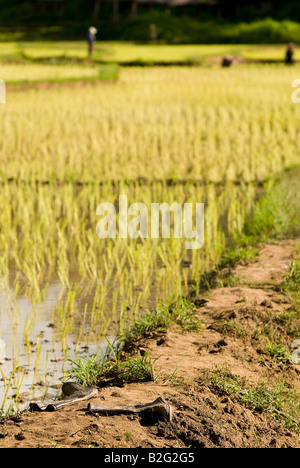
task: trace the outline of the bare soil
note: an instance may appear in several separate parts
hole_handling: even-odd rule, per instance
[[[233,398],[217,392],[203,381],[204,372],[225,366],[254,385],[261,380],[269,384],[282,380],[299,383],[300,367],[295,364],[283,365],[265,354],[260,341],[251,340],[254,330],[274,316],[290,309],[291,304],[287,296],[275,285],[280,285],[295,254],[295,245],[293,241],[286,241],[275,244],[263,246],[255,262],[236,266],[233,272],[239,277],[234,286],[216,289],[198,298],[199,314],[204,322],[204,331],[184,334],[172,328],[164,337],[153,337],[138,345],[139,353],[148,351],[155,362],[155,381],[114,387],[99,388],[99,396],[91,398],[91,402],[108,406],[131,405],[150,402],[161,395],[173,406],[174,416],[171,423],[156,420],[145,422],[138,416],[119,415],[107,417],[87,413],[87,401],[80,402],[52,413],[43,412],[33,413],[26,411],[16,416],[3,420],[0,424],[0,448],[52,448],[56,447],[73,448],[101,447],[106,448],[213,448],[217,447],[234,448],[300,448],[300,439],[298,435],[285,428],[266,412],[252,411]],[[223,325],[231,320],[247,333],[225,334]],[[292,339],[279,326],[278,333],[282,333],[283,344],[291,346]]]

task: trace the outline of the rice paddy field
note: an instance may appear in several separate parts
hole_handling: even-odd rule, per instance
[[[282,61],[284,57],[286,45],[244,44],[214,44],[210,45],[194,44],[178,44],[174,45],[168,44],[141,44],[126,42],[104,42],[98,41],[93,59],[97,61],[102,60],[120,63],[126,63],[135,61],[171,64],[175,62],[194,61],[198,62],[202,59],[217,57],[227,54],[237,55],[246,59],[253,60]],[[87,57],[85,41],[73,41],[57,42],[37,41],[31,42],[21,41],[15,42],[5,39],[0,32],[1,47],[0,50],[0,56],[4,59],[10,61],[20,60],[25,57],[32,60],[37,60],[42,59],[45,61],[50,60],[54,62],[60,59],[86,60]]]
[[[85,78],[97,77],[99,66],[91,62],[83,64],[19,63],[3,61],[0,68],[0,78],[7,83],[7,103],[0,106],[0,253],[0,337],[6,345],[5,356],[0,365],[0,413],[18,408],[31,397],[55,391],[73,358],[95,353],[126,326],[135,317],[155,308],[160,301],[170,301],[196,287],[202,275],[219,262],[225,245],[241,235],[244,224],[262,190],[267,190],[273,178],[289,168],[299,165],[299,126],[300,108],[291,101],[292,81],[299,77],[300,66],[289,68],[282,65],[240,65],[224,70],[218,66],[194,67],[121,67],[118,81],[89,83]],[[150,208],[151,203],[205,203],[205,243],[201,250],[186,250],[185,239],[154,239],[150,238],[100,239],[96,233],[98,204],[108,202],[118,206],[119,194],[127,195],[128,203],[141,202]],[[25,82],[49,81],[53,86],[13,86]],[[80,78],[78,86],[70,86],[73,78]]]

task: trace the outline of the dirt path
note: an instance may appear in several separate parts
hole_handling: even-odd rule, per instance
[[[277,244],[264,246],[256,260],[249,265],[238,265],[233,272],[235,280],[233,285],[213,290],[207,295],[199,297],[199,314],[204,322],[204,331],[184,334],[170,330],[163,339],[155,339],[142,343],[140,351],[149,350],[156,369],[155,382],[99,389],[99,395],[89,401],[107,406],[128,405],[153,401],[157,396],[163,396],[174,408],[174,422],[154,421],[150,424],[143,424],[139,417],[122,415],[106,417],[87,414],[87,401],[80,402],[53,413],[36,413],[24,412],[19,416],[4,420],[0,425],[0,448],[95,447],[115,448],[119,447],[134,448],[176,448],[227,447],[233,448],[252,447],[300,447],[300,438],[263,411],[253,411],[237,401],[234,397],[216,391],[205,379],[207,372],[222,368],[230,368],[230,372],[246,379],[252,385],[256,385],[261,379],[270,384],[280,380],[297,383],[299,389],[299,364],[283,365],[267,355],[263,346],[264,342],[262,327],[271,327],[276,317],[291,309],[291,303],[284,293],[277,288],[286,274],[289,264],[295,253],[295,243],[286,241]],[[273,333],[281,333],[283,344],[290,347],[292,340],[278,324]]]

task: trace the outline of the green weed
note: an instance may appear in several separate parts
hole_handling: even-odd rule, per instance
[[[274,358],[279,362],[283,364],[287,364],[291,362],[291,356],[289,352],[285,346],[280,344],[269,343],[267,350],[269,354],[272,358]]]
[[[258,254],[257,250],[251,246],[234,246],[236,247],[229,248],[225,251],[221,259],[221,267],[232,267],[241,262],[250,262],[257,258]]]
[[[149,337],[152,334],[157,334],[164,333],[173,326],[178,326],[183,332],[198,331],[202,329],[202,322],[198,315],[198,313],[195,305],[183,298],[181,298],[175,303],[168,306],[167,304],[163,303],[152,312],[148,312],[137,318],[124,333],[120,340],[124,343],[124,347],[127,348],[133,345],[139,340]]]
[[[115,347],[109,343],[108,347],[104,355],[96,354],[90,357],[82,357],[75,360],[70,360],[72,367],[67,373],[69,378],[75,378],[79,384],[89,386],[101,386],[111,382],[124,382],[128,383],[137,382],[142,382],[154,380],[154,365],[148,352],[143,356],[134,357],[128,356],[124,357],[118,345]]]
[[[248,242],[254,243],[267,241],[271,239],[279,239],[291,237],[295,237],[300,233],[299,206],[300,202],[298,189],[299,169],[290,173],[286,173],[279,181],[270,181],[267,186],[265,196],[261,197],[255,206],[252,216],[245,226],[245,234],[248,238]]]
[[[212,372],[208,370],[201,383],[208,386],[214,391],[222,395],[226,395],[244,405],[253,411],[265,412],[271,415],[277,421],[287,428],[299,433],[300,413],[300,399],[294,388],[290,388],[285,382],[279,382],[271,388],[266,385],[263,381],[259,382],[256,386],[251,386],[246,379],[232,373],[229,369],[223,367]]]
[[[284,285],[288,290],[293,291],[298,291],[300,286],[300,264],[299,260],[293,260],[290,264],[289,268],[289,272],[286,276],[284,280]]]
[[[247,330],[240,325],[239,323],[234,320],[228,320],[226,321],[224,320],[221,325],[221,333],[224,335],[230,335],[239,338],[247,336]]]

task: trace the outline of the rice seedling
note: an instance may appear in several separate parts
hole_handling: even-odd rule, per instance
[[[32,345],[30,337],[30,333],[34,325],[35,319],[35,312],[36,311],[32,310],[27,315],[24,327],[24,335],[23,333],[24,341],[28,351],[32,350],[31,349],[31,345]]]
[[[5,375],[1,369],[2,378],[3,382],[3,394],[0,409],[0,417],[6,415],[6,416],[16,411],[16,406],[18,403],[18,398],[20,391],[23,379],[24,379],[24,374],[19,366],[19,358],[14,358],[12,366],[12,370],[9,376]],[[13,391],[13,400],[11,399],[10,392]]]
[[[3,394],[0,410],[0,416],[2,416],[5,414],[9,414],[10,411],[8,409],[5,413],[5,408],[8,396],[8,393],[10,389],[11,385],[11,378],[8,379],[4,377],[3,380],[4,396]]]
[[[81,88],[74,93],[70,88],[46,90],[48,99],[44,99],[45,91],[14,92],[10,98],[9,112],[1,109],[1,133],[7,136],[1,142],[1,153],[3,160],[0,177],[13,177],[28,180],[50,180],[54,177],[60,180],[79,181],[136,180],[142,177],[146,179],[183,179],[219,181],[227,180],[250,181],[260,180],[297,163],[297,128],[294,124],[298,117],[299,108],[290,101],[290,86],[286,86],[293,81],[295,71],[284,68],[250,66],[223,71],[210,68],[127,69],[123,70],[120,86],[107,84],[104,93],[101,87]],[[25,108],[28,118],[22,119]]]

